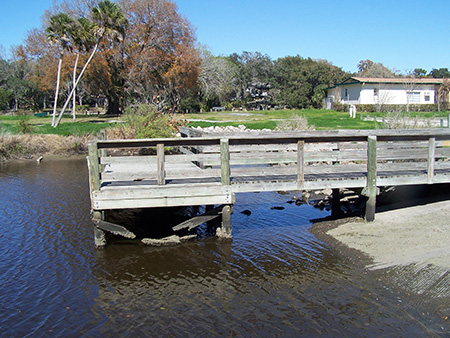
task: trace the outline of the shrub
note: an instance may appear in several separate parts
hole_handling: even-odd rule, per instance
[[[375,105],[371,104],[358,104],[354,106],[356,106],[357,112],[376,112],[377,110]]]
[[[333,105],[333,110],[340,112],[343,112],[348,111],[349,107],[349,105],[347,104],[343,104],[338,102],[334,102]]]
[[[144,105],[140,105],[136,107],[127,107],[123,116],[124,119],[127,125],[123,128],[131,128],[124,133],[136,138],[158,138],[173,137],[177,130],[176,123],[177,119],[173,119],[170,115],[158,112],[152,106]]]
[[[199,100],[193,97],[188,97],[186,98],[181,100],[180,104],[179,105],[179,111],[182,113],[196,113],[200,111],[200,105]]]
[[[32,116],[25,114],[27,113],[21,112],[18,116],[17,128],[19,132],[19,133],[26,134],[30,133],[34,130],[33,129],[30,123],[30,118],[31,120]]]

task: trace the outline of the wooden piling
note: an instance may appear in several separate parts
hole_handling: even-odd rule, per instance
[[[231,180],[230,177],[230,159],[229,144],[229,140],[227,139],[221,139],[220,142],[220,152],[221,174],[221,179],[222,185],[230,185]]]
[[[332,189],[332,207],[331,214],[333,217],[337,217],[341,214],[340,203],[340,189],[338,188],[336,189]]]
[[[103,212],[97,210],[93,210],[92,212],[92,216],[94,223],[93,227],[94,233],[94,242],[96,247],[102,247],[106,245],[106,237],[105,232],[96,225],[96,222],[102,221],[104,217],[104,216]]]
[[[372,222],[375,218],[377,188],[377,136],[368,136],[367,159],[367,179],[366,192],[368,199],[366,203],[365,218],[366,222]]]
[[[222,227],[217,229],[217,236],[221,238],[232,238],[232,225],[231,220],[232,210],[232,206],[230,205],[225,205],[222,210]]]
[[[297,177],[298,189],[302,190],[304,186],[304,141],[298,141],[297,146]]]
[[[100,168],[99,155],[97,144],[97,142],[89,142],[88,149],[89,174],[90,180],[90,186],[91,194],[93,191],[97,191],[100,189],[101,181],[100,172],[101,172]]]
[[[164,144],[158,143],[157,146],[157,175],[158,185],[165,185],[165,161]]]
[[[429,146],[428,157],[427,176],[427,182],[428,184],[432,184],[434,179],[434,174],[435,158],[436,140],[434,137],[430,137],[432,138],[429,138]]]

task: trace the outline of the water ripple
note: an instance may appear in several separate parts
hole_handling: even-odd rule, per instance
[[[94,250],[89,210],[87,173],[85,161],[67,161],[4,165],[0,167],[1,212],[0,281],[1,285],[0,302],[2,337],[75,336],[163,336],[186,337],[241,336],[339,336],[416,335],[424,332],[423,326],[417,324],[363,275],[357,273],[325,244],[309,233],[310,219],[329,215],[306,205],[298,206],[286,203],[293,196],[274,193],[238,195],[232,220],[234,239],[230,242],[207,238],[168,248],[152,248],[139,245],[113,245],[100,250]],[[240,213],[244,210],[251,210],[249,216]],[[284,206],[283,210],[272,209],[273,206]]]

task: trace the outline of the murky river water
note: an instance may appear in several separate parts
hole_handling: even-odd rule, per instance
[[[356,268],[326,243],[319,241],[310,231],[310,219],[328,216],[328,212],[318,210],[306,205],[301,206],[285,203],[293,196],[274,193],[238,195],[233,218],[233,241],[223,241],[208,237],[174,247],[156,248],[127,243],[110,245],[103,249],[94,249],[92,225],[90,220],[87,170],[85,160],[44,161],[39,165],[35,162],[0,165],[0,284],[0,337],[39,337],[43,336],[74,337],[121,337],[211,337],[234,336],[253,337],[340,336],[403,337],[432,335],[432,331],[417,320],[399,304],[399,297],[371,276]],[[242,210],[251,210],[251,215],[242,214]],[[284,210],[271,209],[275,206],[283,206]]]

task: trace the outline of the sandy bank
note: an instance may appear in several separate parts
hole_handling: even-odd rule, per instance
[[[424,205],[377,213],[375,221],[371,223],[353,222],[342,224],[326,233],[351,248],[359,250],[370,256],[373,262],[365,266],[368,270],[388,269],[395,280],[396,284],[411,293],[420,294],[427,294],[433,298],[450,297],[450,200]]]
[[[343,224],[327,232],[330,235],[352,248],[363,251],[373,258],[374,264],[369,266],[370,269],[378,269],[397,265],[420,264],[433,264],[444,269],[450,269],[450,201],[446,201],[384,212],[376,214],[376,220],[370,223],[354,222]]]

